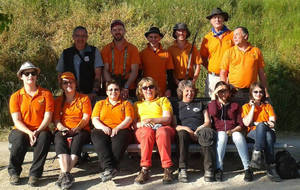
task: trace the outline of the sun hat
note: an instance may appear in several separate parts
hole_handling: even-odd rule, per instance
[[[125,25],[124,22],[121,21],[121,20],[115,19],[117,20],[113,20],[110,27],[111,27],[111,30],[114,26],[119,25],[120,25],[124,27],[125,29]]]
[[[17,75],[20,79],[21,78],[22,72],[25,70],[31,69],[35,69],[39,75],[40,71],[40,69],[31,63],[32,62],[27,61],[23,63],[20,68],[18,72],[17,71]]]
[[[227,12],[223,12],[221,8],[214,8],[211,13],[211,14],[206,17],[209,21],[213,16],[218,15],[222,15],[224,17],[224,21],[228,21],[229,16]]]
[[[190,32],[186,24],[184,23],[177,23],[173,28],[173,35],[172,33],[173,38],[177,39],[176,32],[178,30],[185,30],[187,34],[186,36],[186,40],[190,35]]]
[[[162,39],[164,36],[165,35],[161,33],[158,27],[150,27],[149,32],[148,30],[145,34],[146,39],[147,38],[149,34],[154,33],[155,33],[159,34]]]

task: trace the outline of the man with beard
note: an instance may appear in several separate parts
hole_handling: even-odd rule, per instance
[[[132,44],[127,41],[124,37],[126,32],[124,23],[120,20],[114,20],[111,24],[111,33],[113,37],[113,41],[102,48],[101,54],[103,58],[104,64],[104,75],[105,81],[111,81],[109,80],[114,79],[120,83],[122,88],[121,93],[122,97],[126,99],[128,96],[135,97],[135,82],[138,72],[140,61],[138,49]]]
[[[75,76],[78,82],[77,87],[80,93],[88,94],[91,100],[98,94],[100,90],[101,72],[103,65],[102,59],[99,51],[96,47],[88,45],[87,42],[88,37],[88,33],[85,27],[81,26],[77,26],[73,31],[73,35],[72,35],[74,43],[72,47],[64,50],[60,58],[56,67],[58,74],[59,81],[60,81],[60,77],[63,72],[72,72]]]

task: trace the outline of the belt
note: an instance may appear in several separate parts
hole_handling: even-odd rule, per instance
[[[208,71],[208,73],[214,76],[220,76],[220,75],[213,72]]]

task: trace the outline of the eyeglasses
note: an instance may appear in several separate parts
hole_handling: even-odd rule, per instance
[[[155,88],[155,86],[154,85],[150,85],[148,86],[143,86],[142,89],[144,90],[151,89],[151,90]]]
[[[61,84],[65,85],[69,85],[73,84],[74,81],[63,81],[63,83]]]
[[[258,93],[263,94],[263,91],[253,91],[253,93],[257,94]]]
[[[107,89],[107,91],[111,92],[115,91],[113,92],[117,92],[121,90],[118,88],[110,88],[112,89]]]
[[[31,71],[33,72],[23,72],[22,74],[26,76],[29,76],[31,73],[32,76],[36,76],[37,74],[37,72],[35,71]]]

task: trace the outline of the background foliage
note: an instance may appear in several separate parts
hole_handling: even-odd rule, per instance
[[[221,0],[217,1],[205,0],[149,0],[145,1],[141,0],[60,0],[0,0],[0,121],[1,128],[9,126],[11,122],[7,106],[10,94],[22,87],[15,74],[23,61],[29,60],[38,65],[42,71],[42,75],[39,79],[39,83],[55,93],[57,89],[55,67],[58,59],[63,49],[69,47],[72,43],[71,35],[73,28],[79,25],[86,26],[89,32],[89,43],[101,48],[112,40],[110,33],[110,22],[114,19],[122,19],[126,24],[127,33],[126,38],[141,50],[147,44],[144,34],[150,26],[158,26],[166,34],[162,42],[165,48],[173,42],[171,35],[173,25],[178,22],[183,22],[187,23],[193,35],[200,24],[200,31],[197,40],[198,49],[204,35],[211,29],[206,17],[214,7],[219,7],[228,12],[231,18],[227,24],[230,29],[240,25],[248,27],[250,34],[250,42],[262,50],[266,64],[266,71],[273,103],[278,116],[280,130],[300,130],[298,119],[300,112],[300,91],[299,87],[300,77],[300,0],[287,0],[283,1],[273,0]],[[203,68],[197,84],[200,89],[200,97],[203,93],[204,79],[207,71]]]

